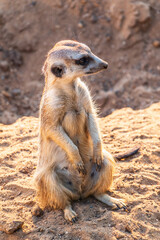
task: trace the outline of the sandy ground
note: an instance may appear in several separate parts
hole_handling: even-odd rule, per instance
[[[44,79],[41,72],[47,52],[53,47],[55,43],[61,40],[68,39],[76,40],[87,44],[95,54],[109,63],[107,71],[96,75],[88,76],[85,79],[100,109],[100,113],[102,117],[110,114],[116,109],[130,107],[136,110],[148,107],[152,104],[160,101],[160,38],[159,34],[160,30],[160,1],[154,0],[57,0],[14,0],[14,5],[12,0],[0,0],[0,122],[6,124],[10,124],[22,116],[38,116],[39,104],[44,84]]]
[[[160,157],[160,103],[151,105],[148,109],[134,111],[128,108],[117,110],[112,114],[100,120],[104,144],[105,148],[114,154],[126,151],[136,145],[140,145],[140,151],[134,156],[122,161],[117,162],[114,178],[113,188],[110,195],[120,198],[125,199],[128,207],[128,211],[121,210],[113,211],[108,207],[101,203],[91,197],[80,201],[74,202],[73,206],[79,217],[78,222],[73,225],[64,220],[62,211],[45,210],[43,215],[39,217],[32,216],[31,211],[35,204],[35,191],[33,187],[32,178],[35,170],[37,159],[37,147],[38,119],[33,117],[24,117],[18,120],[14,123],[7,126],[0,123],[0,231],[0,240],[20,240],[18,239],[33,240],[69,239],[76,240],[81,239],[85,240],[94,239],[105,239],[109,240],[122,239],[131,239],[156,240],[160,239],[160,210],[159,205],[160,187],[159,183]]]

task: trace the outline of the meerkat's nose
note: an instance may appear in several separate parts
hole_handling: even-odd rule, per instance
[[[99,67],[102,69],[107,69],[108,67],[108,63],[103,61],[103,62],[100,63]]]

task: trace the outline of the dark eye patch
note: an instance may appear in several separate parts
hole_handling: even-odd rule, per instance
[[[64,67],[62,66],[54,66],[56,67],[51,67],[51,72],[57,77],[61,78],[64,72]]]
[[[84,57],[80,58],[80,59],[75,61],[75,62],[77,65],[86,66],[89,64],[90,60],[90,58],[88,57]]]

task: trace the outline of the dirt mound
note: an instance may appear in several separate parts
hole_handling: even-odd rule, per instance
[[[14,122],[17,118],[24,115],[29,116],[38,116],[39,103],[44,83],[43,77],[41,74],[41,69],[47,53],[50,48],[58,41],[64,39],[75,39],[85,43],[90,46],[94,53],[109,62],[109,68],[106,72],[96,75],[84,79],[92,90],[94,97],[101,109],[101,116],[105,116],[114,111],[114,109],[125,107],[131,107],[135,109],[139,109],[147,107],[151,104],[160,100],[159,94],[160,88],[160,83],[159,79],[160,71],[160,41],[158,28],[160,30],[160,5],[158,1],[146,0],[137,1],[125,0],[116,1],[98,0],[82,0],[78,1],[64,0],[45,0],[34,1],[32,0],[15,0],[14,4],[10,4],[10,0],[1,0],[0,3],[0,121],[7,124]]]
[[[158,240],[160,237],[160,230],[159,223],[160,219],[159,202],[160,188],[159,184],[160,170],[159,164],[160,154],[159,146],[160,126],[160,104],[155,104],[144,110],[140,110],[134,111],[129,108],[118,110],[112,114],[100,120],[100,124],[102,131],[104,145],[107,150],[114,154],[126,151],[136,145],[140,145],[140,152],[134,156],[123,161],[117,162],[114,178],[113,191],[110,195],[127,200],[128,212],[122,210],[112,211],[103,204],[91,198],[75,202],[73,206],[79,217],[78,223],[72,225],[64,220],[62,211],[58,210],[54,211],[47,210],[39,217],[32,216],[31,211],[35,204],[34,198],[36,193],[33,188],[32,179],[35,170],[37,159],[37,143],[38,119],[33,117],[24,117],[18,120],[14,124],[7,126],[0,123],[1,142],[0,151],[0,187],[1,191],[0,198],[0,239],[7,240],[30,239],[34,240],[43,239],[81,239],[85,240],[94,239],[129,239],[140,239],[148,240],[153,239]]]

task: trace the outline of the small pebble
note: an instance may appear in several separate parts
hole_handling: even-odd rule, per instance
[[[91,22],[94,24],[98,22],[98,20],[97,16],[93,14],[91,18]]]
[[[49,233],[55,234],[57,232],[53,229],[49,228],[48,230],[48,234]]]
[[[0,61],[0,68],[4,71],[8,71],[9,69],[9,63],[6,61]]]
[[[2,93],[5,97],[10,98],[11,98],[11,94],[8,92],[4,90],[3,89]]]
[[[160,46],[160,41],[159,40],[155,40],[153,41],[153,45],[155,48],[159,48]]]
[[[132,231],[131,227],[128,225],[125,227],[125,231],[129,233],[133,232]]]
[[[38,206],[35,206],[32,210],[32,215],[38,217],[42,216],[44,213],[42,209]]]
[[[34,6],[38,3],[36,1],[32,1],[31,4],[33,6]]]
[[[6,80],[5,79],[5,75],[2,75],[1,78],[2,81]]]
[[[21,228],[24,222],[20,221],[15,221],[7,223],[2,226],[0,224],[0,231],[6,232],[7,234],[11,234],[15,232],[16,231]]]
[[[40,227],[39,229],[38,227],[38,232],[44,232],[45,231],[44,228]]]
[[[11,90],[12,97],[13,95],[14,97],[20,95],[21,94],[21,90],[19,88],[15,88]]]
[[[110,41],[111,39],[111,34],[110,33],[106,33],[106,37],[105,35],[107,41]]]
[[[80,28],[83,28],[84,26],[84,22],[82,21],[81,20],[78,24],[79,29]]]

